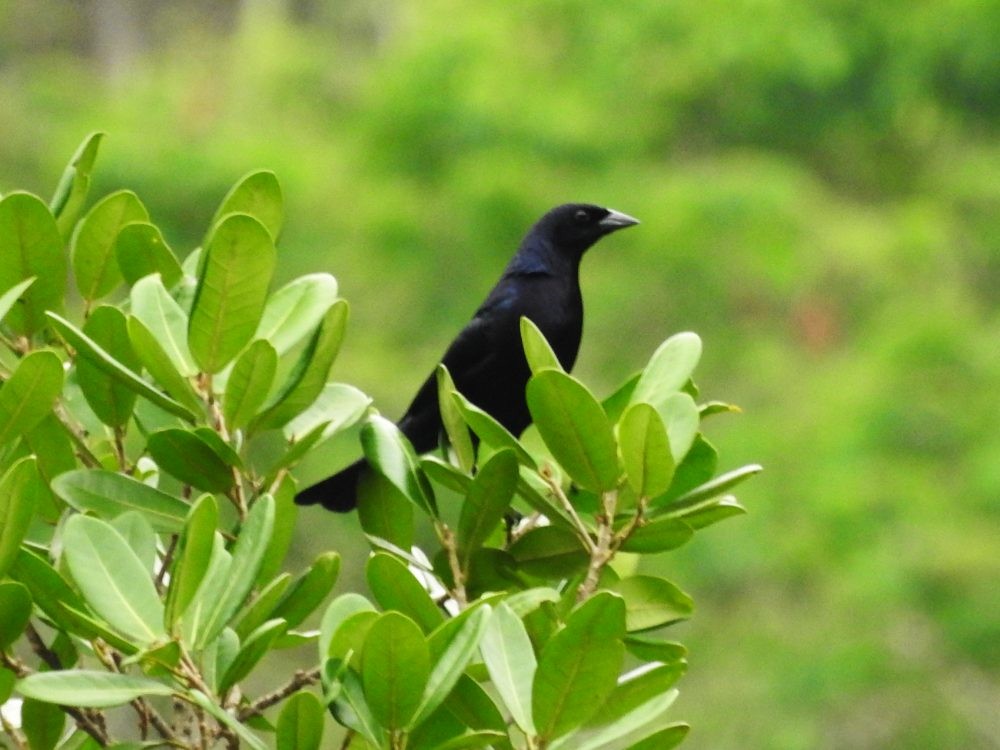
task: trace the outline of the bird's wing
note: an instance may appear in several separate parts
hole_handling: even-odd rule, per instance
[[[509,326],[505,318],[516,314],[516,297],[509,294],[499,294],[495,290],[450,345],[440,361],[447,367],[458,390],[463,393],[485,372],[489,372],[496,362],[497,353],[496,338],[498,331]],[[399,423],[400,428],[411,441],[418,452],[430,450],[436,445],[441,428],[437,391],[436,374],[432,372],[419,390]]]

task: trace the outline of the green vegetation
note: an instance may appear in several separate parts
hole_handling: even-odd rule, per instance
[[[210,17],[194,3],[143,4],[123,45],[96,36],[82,7],[35,0],[0,7],[0,193],[22,186],[46,196],[83,132],[108,131],[91,194],[134,189],[170,247],[194,248],[228,186],[252,165],[281,174],[288,217],[275,272],[281,281],[306,273],[334,272],[353,306],[347,344],[333,374],[371,394],[382,413],[396,415],[495,276],[526,226],[548,207],[565,200],[595,200],[639,216],[644,226],[589,254],[583,266],[587,320],[577,375],[597,393],[607,393],[671,332],[697,329],[708,345],[699,378],[746,410],[740,420],[719,415],[707,431],[733,465],[758,460],[769,469],[743,496],[751,514],[714,529],[660,561],[642,561],[642,573],[665,573],[699,600],[699,614],[679,630],[693,662],[678,707],[695,728],[690,745],[715,748],[972,747],[996,745],[1000,663],[997,538],[1000,452],[996,236],[1000,236],[998,11],[995,2],[876,3],[551,2],[240,3]],[[354,520],[311,514],[293,543],[293,569],[333,545],[344,555],[344,578],[360,579],[364,554]]]
[[[273,172],[257,171],[241,179],[223,199],[200,246],[181,261],[166,247],[137,195],[120,190],[98,200],[81,218],[101,134],[94,134],[78,148],[49,207],[32,193],[16,191],[0,199],[0,251],[10,259],[17,283],[0,297],[0,600],[4,614],[0,654],[1,705],[14,695],[19,716],[0,722],[5,743],[41,750],[142,746],[268,748],[260,733],[273,733],[277,750],[319,750],[327,708],[341,726],[342,746],[421,750],[475,747],[605,749],[679,744],[690,728],[668,713],[686,666],[684,646],[651,633],[689,618],[691,597],[665,578],[611,568],[619,551],[646,555],[680,548],[698,530],[746,511],[727,491],[761,470],[755,464],[715,477],[719,454],[700,432],[702,419],[734,408],[716,401],[699,405],[692,375],[703,348],[692,332],[669,337],[641,371],[603,402],[561,366],[539,329],[524,317],[520,326],[532,373],[526,393],[533,426],[519,439],[457,391],[444,364],[437,373],[449,448],[421,457],[394,423],[377,413],[361,390],[326,380],[346,334],[347,306],[332,275],[308,274],[269,294],[283,214],[283,195]],[[311,450],[348,435],[356,424],[372,471],[359,488],[358,517],[374,552],[363,567],[373,600],[349,591],[323,607],[341,571],[339,552],[327,549],[295,580],[281,570],[298,521],[295,470]],[[268,655],[316,644],[317,659],[291,675],[267,671],[268,691],[256,696],[244,682]],[[413,546],[417,529],[433,531],[437,549]],[[68,265],[80,304],[63,304]],[[131,728],[116,708],[127,704],[138,714]],[[300,627],[323,608],[319,630]]]

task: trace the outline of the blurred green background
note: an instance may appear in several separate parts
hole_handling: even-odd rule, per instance
[[[582,265],[587,318],[577,374],[604,394],[641,365],[660,341],[679,330],[696,330],[707,344],[698,379],[704,395],[740,403],[745,414],[715,418],[710,431],[727,468],[758,460],[767,470],[739,493],[752,514],[721,525],[656,562],[696,599],[696,617],[676,632],[692,652],[676,715],[692,722],[691,748],[1000,748],[1000,2],[969,0],[844,1],[564,0],[531,3],[506,0],[250,0],[204,3],[187,0],[3,0],[0,4],[0,192],[20,187],[49,196],[69,155],[89,130],[105,130],[95,195],[123,187],[137,191],[179,255],[194,247],[228,185],[253,167],[275,169],[287,195],[288,219],[280,246],[282,280],[319,269],[334,272],[353,308],[349,338],[334,375],[371,393],[384,413],[396,417],[494,280],[529,224],[551,205],[571,200],[595,201],[639,216],[642,226],[600,243]],[[330,545],[345,552],[347,572],[357,576],[364,554],[354,520],[308,511],[301,516],[300,563]]]

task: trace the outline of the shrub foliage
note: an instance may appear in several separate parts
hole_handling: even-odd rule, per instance
[[[419,457],[393,423],[376,413],[364,392],[327,380],[345,333],[348,308],[332,276],[313,273],[271,292],[283,212],[283,197],[274,174],[258,170],[239,181],[220,204],[200,248],[178,259],[134,192],[115,191],[83,211],[101,134],[85,139],[49,203],[24,191],[0,198],[0,576],[0,703],[20,701],[20,721],[4,718],[3,731],[16,746],[74,748],[147,746],[312,749],[321,748],[326,711],[346,730],[345,746],[387,748],[665,748],[681,742],[689,729],[668,712],[686,665],[684,648],[658,631],[691,615],[692,598],[666,579],[637,573],[636,557],[680,547],[701,528],[744,511],[729,490],[760,469],[755,464],[717,475],[717,450],[700,434],[702,419],[734,407],[701,400],[691,377],[702,350],[699,337],[685,332],[666,339],[639,373],[603,401],[561,367],[532,321],[522,320],[522,339],[533,374],[525,394],[535,424],[516,437],[455,390],[446,368],[437,373],[446,435],[439,452]],[[312,450],[353,427],[374,470],[359,487],[359,517],[373,549],[364,569],[371,598],[349,591],[328,602],[341,564],[337,552],[324,553],[296,577],[283,569],[296,518],[294,469]],[[253,695],[244,682],[271,652],[305,648],[316,654],[313,668],[270,677],[270,691]],[[413,546],[419,529],[431,529],[436,550]]]

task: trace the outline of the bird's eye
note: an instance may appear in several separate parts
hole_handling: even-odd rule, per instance
[[[574,215],[574,219],[576,222],[581,224],[589,222],[589,215],[586,210],[580,209]]]

